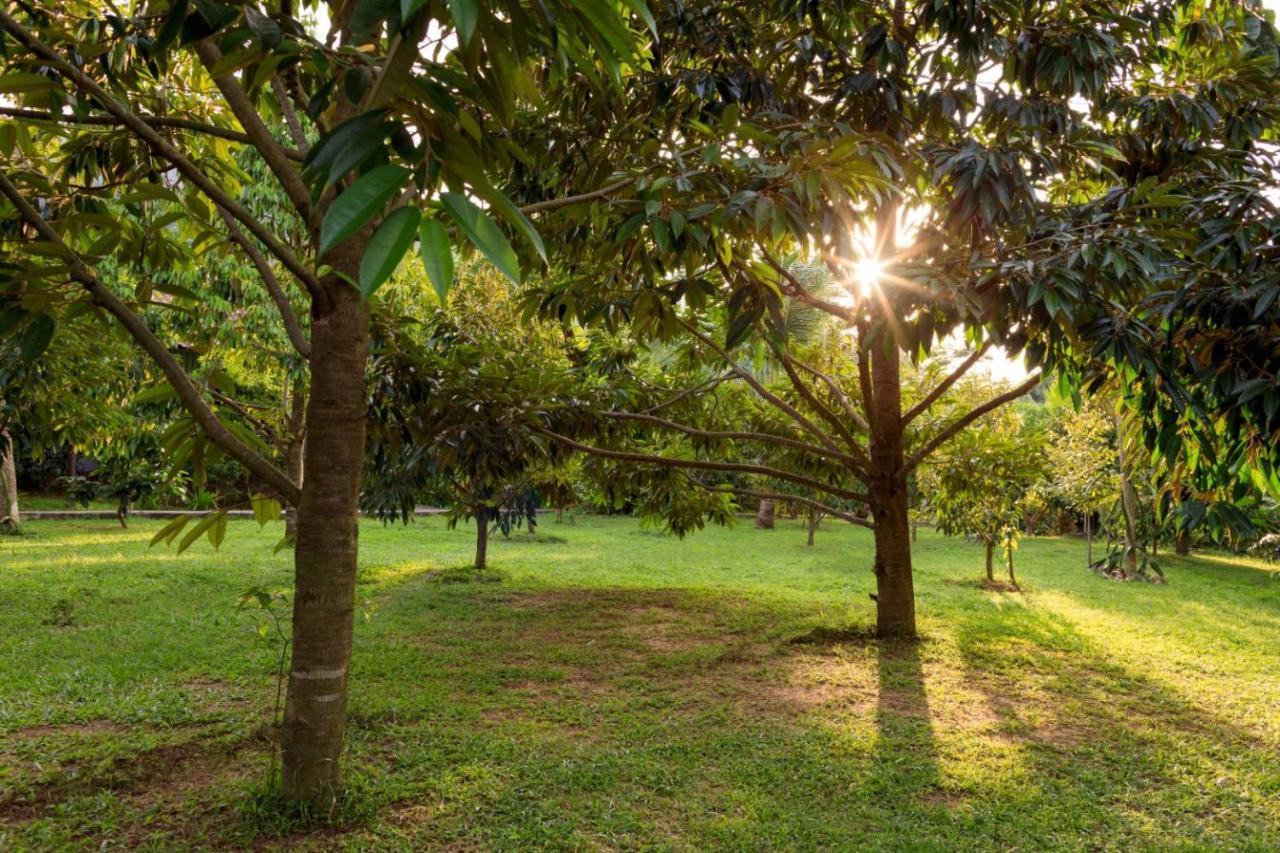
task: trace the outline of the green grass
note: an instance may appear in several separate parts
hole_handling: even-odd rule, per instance
[[[115,511],[117,507],[116,501],[103,499],[93,499],[86,508],[72,498],[63,494],[20,494],[20,512],[62,510],[106,510]]]
[[[256,583],[283,590],[289,581],[289,555],[270,553],[280,531],[236,521],[219,554],[202,544],[181,557],[145,545],[158,523],[32,522],[26,537],[0,537],[0,849],[96,848],[104,842],[146,848],[432,849],[1137,849],[1280,849],[1280,577],[1263,566],[1214,557],[1166,561],[1167,586],[1115,583],[1084,570],[1080,541],[1027,540],[1018,554],[1023,593],[984,590],[979,548],[923,532],[915,550],[923,643],[903,646],[857,639],[872,619],[869,534],[826,524],[811,549],[798,522],[764,533],[744,525],[676,541],[621,519],[585,519],[541,528],[562,541],[494,540],[490,576],[468,581],[471,532],[431,519],[403,528],[364,527],[347,765],[351,788],[336,827],[307,827],[281,816],[265,793],[278,652],[256,630],[262,612],[237,610],[237,594]]]

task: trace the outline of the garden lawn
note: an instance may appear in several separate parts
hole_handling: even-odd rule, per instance
[[[771,530],[713,529],[679,542],[625,519],[579,518],[491,544],[492,576],[465,581],[474,531],[429,518],[405,528],[363,524],[346,771],[351,786],[328,827],[281,815],[267,792],[279,648],[264,610],[237,608],[240,594],[251,587],[287,591],[291,555],[271,552],[281,530],[234,521],[220,553],[202,542],[182,556],[146,544],[160,522],[34,522],[25,537],[0,537],[0,849],[175,847],[626,849],[1280,849],[1280,575],[1262,565],[1214,556],[1165,560],[1168,585],[1118,584],[1086,571],[1081,541],[1026,540],[1017,554],[1021,593],[983,589],[980,547],[922,531],[915,553],[921,644],[878,643],[864,638],[873,618],[870,533],[828,521],[810,549],[799,521]]]

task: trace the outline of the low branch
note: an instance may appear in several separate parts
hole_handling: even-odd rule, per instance
[[[269,261],[253,241],[241,230],[228,212],[221,207],[216,208],[226,225],[230,238],[242,248],[253,264],[278,310],[290,342],[298,353],[305,358],[309,358],[311,349],[309,341],[290,303],[288,296],[276,277]]]
[[[301,488],[270,462],[256,453],[232,433],[216,416],[197,387],[164,344],[128,306],[108,288],[22,195],[6,174],[0,172],[0,192],[12,202],[22,219],[35,228],[42,238],[65,252],[71,277],[82,285],[94,302],[116,317],[126,330],[161,369],[185,407],[210,440],[252,473],[277,490],[287,502],[296,505],[301,496]]]
[[[919,402],[906,412],[902,419],[904,426],[926,411],[982,358],[991,347],[992,343],[990,340],[984,343],[945,378]]]
[[[636,420],[675,430],[688,435],[715,440],[735,440],[756,442],[780,446],[837,460],[861,472],[861,466],[856,458],[847,454],[832,451],[824,447],[810,443],[766,433],[735,431],[717,431],[700,429],[667,419],[647,414],[617,411],[607,411],[600,413],[605,417],[622,420]]]
[[[904,472],[909,473],[934,451],[957,434],[974,421],[989,412],[1028,393],[1040,383],[1042,377],[1037,373],[1030,377],[1019,386],[984,403],[957,419],[941,432],[931,439],[905,463]]]
[[[632,182],[632,178],[626,178],[607,185],[595,190],[565,197],[556,199],[551,199],[522,206],[519,210],[526,215],[545,211],[558,209],[603,198],[628,186]]]
[[[188,130],[243,144],[253,145],[252,139],[245,133],[183,118],[138,114],[137,118],[153,128],[171,128]],[[122,127],[124,123],[114,116],[91,116],[79,117],[71,115],[14,107],[0,107],[0,116],[15,118],[31,121],[93,126]],[[289,159],[301,162],[305,155],[297,149],[283,148],[284,152]]]
[[[624,451],[611,450],[581,443],[548,429],[533,427],[534,431],[553,439],[575,450],[604,458],[670,467],[701,470],[730,471],[770,477],[804,486],[836,497],[863,502],[868,500],[866,495],[837,487],[814,479],[768,466],[743,463],[717,462],[706,460],[687,459]]]
[[[765,260],[785,281],[787,286],[783,288],[784,293],[810,307],[841,319],[849,323],[854,322],[859,314],[853,309],[815,296],[808,291],[798,279],[793,275],[761,244],[757,244]]]
[[[158,155],[170,163],[215,203],[227,209],[240,222],[305,285],[312,298],[323,304],[328,301],[325,292],[312,271],[305,266],[297,256],[277,239],[269,229],[215,183],[189,159],[153,128],[117,100],[88,75],[30,33],[0,7],[0,25],[20,43],[95,99],[104,109],[151,146]]]
[[[806,497],[741,488],[729,486],[729,490],[738,495],[782,502],[797,503],[820,511],[831,516],[868,529],[874,529],[874,523],[851,513],[836,509],[821,502]],[[710,491],[712,487],[704,487]]]

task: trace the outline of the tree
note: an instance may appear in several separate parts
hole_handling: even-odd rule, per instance
[[[1055,491],[1065,503],[1083,515],[1087,547],[1087,565],[1092,566],[1093,519],[1103,507],[1114,501],[1119,489],[1119,480],[1114,447],[1112,441],[1112,422],[1101,405],[1091,403],[1076,411],[1065,411],[1061,432],[1046,448]]]
[[[1024,515],[1026,493],[1046,475],[1044,451],[1034,440],[1028,441],[1020,417],[1010,409],[989,414],[955,438],[919,469],[919,486],[938,529],[945,534],[971,537],[984,546],[987,581],[994,581],[993,558],[997,548],[1007,553],[1010,581],[1014,583],[1012,552],[1018,526]],[[958,397],[985,399],[994,393],[987,382],[971,382],[956,391]]]
[[[527,149],[551,152],[544,159],[512,169],[513,192],[533,204],[570,186],[589,188],[593,203],[556,214],[557,233],[609,235],[591,242],[542,289],[538,305],[551,315],[632,328],[641,339],[697,341],[705,359],[752,388],[802,431],[813,455],[834,460],[862,484],[876,538],[877,630],[882,636],[912,636],[915,622],[907,501],[907,478],[926,457],[983,414],[1017,395],[995,400],[926,436],[912,436],[933,399],[903,400],[901,363],[962,328],[975,348],[997,343],[1084,381],[1071,359],[1093,343],[1094,302],[1133,304],[1160,286],[1169,263],[1196,279],[1195,241],[1177,221],[1185,194],[1235,197],[1257,191],[1266,178],[1251,168],[1265,159],[1252,143],[1274,132],[1277,88],[1271,23],[1254,7],[1223,3],[1193,10],[1176,4],[821,4],[729,2],[694,8],[677,2],[656,5],[662,40],[649,72],[631,79],[628,99],[598,101],[571,87],[551,87],[542,125],[529,124]],[[779,314],[797,299],[829,315],[845,335],[856,377],[844,386],[791,351],[779,328]],[[787,369],[799,406],[743,373],[741,350],[762,342]],[[837,287],[820,297],[807,292],[780,260],[790,251],[818,258],[834,271]],[[577,131],[568,151],[532,143],[567,120]],[[1221,64],[1224,49],[1242,61]]]
[[[515,1],[479,9],[473,4],[328,3],[326,33],[288,2],[235,6],[217,1],[158,3],[125,15],[114,4],[78,0],[47,8],[0,12],[6,46],[1,80],[18,101],[0,138],[4,164],[6,293],[24,312],[15,329],[55,329],[70,311],[103,313],[121,325],[158,367],[207,439],[298,509],[292,654],[282,739],[284,793],[289,799],[325,805],[336,792],[344,728],[356,566],[358,493],[363,455],[368,302],[416,238],[438,287],[447,289],[448,224],[514,277],[519,275],[511,245],[476,199],[543,250],[527,219],[490,182],[498,167],[519,156],[502,130],[516,121],[515,99],[539,81],[573,73],[576,86],[616,86],[634,55],[634,33],[615,6],[546,1],[533,10]],[[229,236],[255,267],[295,345],[304,343],[284,288],[299,287],[310,318],[304,483],[299,484],[220,420],[206,395],[140,314],[138,293],[120,294],[110,268],[195,263],[191,248]],[[234,144],[261,160],[290,202],[289,218],[306,237],[304,251],[293,248],[245,202],[246,182],[230,152]],[[279,121],[289,135],[279,139],[268,124]]]

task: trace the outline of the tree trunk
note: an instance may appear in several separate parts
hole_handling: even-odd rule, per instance
[[[986,544],[985,563],[986,576],[988,581],[994,581],[993,566],[994,544],[989,542]]]
[[[8,519],[8,524],[15,529],[20,525],[20,513],[16,469],[16,454],[13,440],[7,428],[0,431],[0,478],[2,482],[4,497],[2,518]]]
[[[761,499],[759,503],[757,515],[755,521],[755,527],[758,529],[765,529],[770,530],[774,529],[775,523],[775,503],[773,499]]]
[[[1087,566],[1091,567],[1093,565],[1092,554],[1092,526],[1091,522],[1092,516],[1092,512],[1085,513],[1084,522],[1085,533],[1087,548]]]
[[[283,793],[288,799],[328,808],[337,792],[346,714],[348,668],[351,654],[358,538],[358,499],[365,438],[365,395],[364,372],[368,340],[368,314],[355,289],[339,280],[335,273],[323,282],[332,304],[313,311],[310,363],[311,391],[306,420],[305,466],[307,477],[299,508],[295,554],[292,657],[282,735]],[[354,280],[362,248],[355,239],[327,256],[328,262]]]
[[[1014,571],[1014,562],[1012,541],[1007,549],[1007,569],[1010,583],[1013,587],[1017,588],[1017,583]]]
[[[1121,502],[1124,519],[1124,557],[1126,574],[1136,574],[1137,568],[1137,495],[1130,476],[1130,460],[1124,432],[1121,412],[1118,406],[1115,418],[1117,437],[1117,450],[1121,489]]]
[[[302,487],[304,480],[304,473],[306,406],[306,397],[303,391],[301,382],[297,382],[291,387],[289,405],[289,436],[286,448],[286,458],[287,472],[291,480]],[[298,508],[293,506],[287,506],[284,511],[285,531],[286,538],[291,542],[296,542],[298,529]]]
[[[914,638],[916,634],[907,481],[903,472],[904,455],[899,354],[896,346],[890,338],[871,341],[870,354],[872,377],[872,405],[868,414],[871,430],[868,452],[871,463],[868,494],[874,526],[877,621],[876,636],[883,638]]]
[[[69,445],[67,453],[67,465],[66,476],[73,477],[77,475],[77,466],[78,456],[77,451],[74,445]]]
[[[912,543],[918,541],[918,522],[914,519],[912,519],[910,525],[910,538]]]
[[[808,515],[807,534],[807,546],[813,546],[815,541],[815,535],[820,520],[817,510],[810,508]]]
[[[1174,544],[1175,554],[1182,556],[1190,555],[1191,545],[1188,531],[1184,529],[1179,529],[1175,536]]]
[[[478,506],[475,511],[476,537],[476,548],[474,565],[477,570],[482,570],[486,568],[487,561],[488,525],[488,515],[487,508],[483,506]]]

